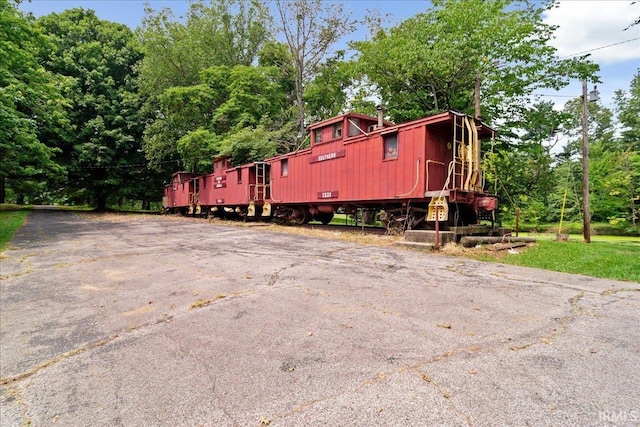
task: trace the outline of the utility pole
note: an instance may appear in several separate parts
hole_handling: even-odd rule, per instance
[[[589,168],[588,145],[588,110],[587,87],[587,80],[583,78],[582,87],[582,134],[583,144],[582,148],[583,164],[583,174],[582,178],[583,190],[583,235],[585,243],[590,243],[591,238],[590,221],[591,220],[590,213],[589,188]]]

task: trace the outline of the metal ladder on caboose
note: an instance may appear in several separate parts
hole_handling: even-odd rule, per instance
[[[467,191],[478,191],[481,189],[480,180],[480,145],[475,120],[468,116],[454,114],[453,135],[453,159],[454,165],[451,172],[453,180],[452,188],[461,189]]]
[[[270,168],[268,163],[264,162],[255,162],[256,174],[256,179],[254,195],[254,200],[264,200],[269,198],[268,190],[270,177],[269,176]]]

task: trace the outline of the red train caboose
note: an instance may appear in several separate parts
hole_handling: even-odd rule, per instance
[[[165,213],[170,213],[194,214],[194,208],[197,204],[198,185],[197,181],[198,175],[186,172],[175,172],[172,176],[171,182],[164,187],[163,192],[162,208]]]
[[[262,210],[266,200],[270,199],[269,165],[265,162],[256,162],[244,165],[232,167],[227,157],[213,158],[213,173],[198,177],[199,196],[195,212],[210,213],[216,216],[240,216],[249,217],[270,216]]]
[[[445,227],[474,226],[481,219],[492,219],[498,200],[482,190],[483,175],[480,166],[480,140],[493,136],[495,132],[477,119],[450,111],[398,125],[383,120],[380,113],[378,118],[355,113],[347,113],[310,126],[311,146],[305,149],[246,165],[230,167],[226,158],[214,159],[214,173],[198,178],[195,212],[236,213],[250,217],[274,217],[282,221],[307,222],[313,218],[327,224],[339,208],[350,214],[360,209],[377,212],[389,230],[429,228],[437,221]]]
[[[268,160],[271,167],[271,201],[275,216],[306,221],[310,216],[325,221],[340,207],[350,212],[358,208],[382,209],[382,218],[389,228],[409,229],[426,226],[438,220],[450,226],[475,225],[480,218],[497,207],[497,198],[488,196],[482,189],[482,174],[480,168],[480,138],[491,137],[494,131],[473,118],[453,112],[448,112],[398,125],[389,124],[381,119],[350,113],[311,125],[311,148]]]

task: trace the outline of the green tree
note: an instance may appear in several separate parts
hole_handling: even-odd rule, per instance
[[[284,36],[292,59],[295,78],[295,85],[298,131],[298,137],[302,140],[306,133],[305,116],[305,88],[322,67],[323,61],[328,51],[338,40],[354,31],[357,21],[352,18],[350,13],[344,12],[342,3],[336,2],[324,2],[320,0],[294,0],[288,1],[276,0],[277,18],[277,27]]]
[[[226,98],[227,83],[223,78],[232,78],[228,71],[236,66],[251,66],[257,60],[269,37],[270,29],[270,19],[267,8],[256,0],[216,0],[207,5],[202,1],[192,2],[184,21],[176,20],[169,9],[156,11],[147,6],[145,17],[137,35],[145,55],[139,66],[139,84],[144,101],[142,110],[147,124],[144,133],[144,150],[148,161],[154,169],[160,169],[168,164],[172,167],[182,159],[187,162],[184,167],[197,169],[199,163],[204,162],[200,157],[213,150],[215,137],[207,136],[200,131],[208,129],[215,109],[219,107]],[[188,137],[189,132],[197,132],[198,137]],[[197,140],[203,143],[203,147],[196,147]],[[203,72],[212,67],[217,71]]]
[[[495,153],[487,162],[489,182],[494,182],[494,191],[505,201],[515,201],[514,206],[509,207],[512,213],[516,208],[527,209],[528,202],[536,205],[536,214],[540,221],[552,221],[558,218],[562,201],[553,196],[559,178],[554,171],[556,161],[552,152],[559,145],[560,135],[569,125],[571,116],[566,112],[554,110],[553,102],[539,102],[523,110],[521,117],[515,122],[506,121],[503,126],[505,130],[501,136],[499,143],[494,149]],[[503,186],[495,185],[497,179],[502,180]],[[526,195],[526,198],[519,199],[520,195]],[[515,129],[510,133],[508,129]],[[566,179],[559,180],[564,183]]]
[[[215,134],[204,128],[200,128],[189,132],[177,141],[177,150],[184,164],[188,170],[196,172],[205,172],[210,170],[210,159],[220,154],[220,138]]]
[[[293,60],[286,44],[274,41],[268,41],[260,52],[258,59],[258,65],[262,67],[275,67],[280,72],[273,76],[280,87],[282,92],[287,98],[288,103],[293,106],[296,98],[295,87],[295,74]]]
[[[65,170],[54,160],[56,149],[44,143],[41,135],[48,131],[62,133],[66,123],[64,115],[64,101],[60,94],[54,77],[43,68],[38,60],[39,51],[50,44],[46,37],[25,18],[15,5],[6,0],[0,0],[0,159],[0,203],[4,203],[7,187],[15,192],[20,203],[27,197],[32,199],[44,190],[46,181],[55,182],[64,177]]]
[[[555,179],[555,185],[548,197],[549,202],[547,218],[547,222],[559,222],[561,218],[566,221],[582,222],[583,216],[582,191],[582,166],[580,162],[565,155],[565,153],[560,153],[556,158],[553,169],[553,175]]]
[[[622,130],[620,140],[620,146],[624,153],[621,163],[622,168],[626,171],[626,175],[628,191],[629,211],[629,217],[632,227],[637,227],[640,216],[640,105],[640,68],[632,80],[628,94],[626,94],[622,91],[616,91],[615,100],[619,121],[622,126]]]
[[[156,152],[152,150],[176,150],[183,165],[190,171],[204,172],[210,168],[210,158],[220,155],[230,155],[236,164],[247,161],[260,160],[267,156],[293,149],[293,122],[288,114],[289,109],[287,92],[282,87],[281,70],[274,66],[248,66],[238,65],[233,67],[221,66],[211,67],[201,72],[201,84],[187,87],[176,87],[166,90],[160,97],[160,119],[147,129],[148,142],[156,138],[155,144],[146,146],[147,156],[162,156],[162,151]],[[150,135],[155,126],[163,127],[157,135]],[[174,137],[160,142],[167,135]],[[249,147],[252,140],[255,147]]]
[[[523,112],[533,91],[540,88],[559,88],[567,84],[570,78],[589,78],[593,81],[598,67],[583,57],[563,60],[558,59],[550,42],[555,28],[543,22],[542,15],[545,9],[537,2],[520,3],[509,0],[434,0],[432,9],[409,19],[389,31],[379,30],[370,41],[353,43],[359,54],[358,58],[359,72],[369,80],[377,96],[387,104],[387,111],[393,120],[406,121],[446,109],[452,109],[473,114],[475,77],[479,75],[482,79],[483,116],[488,118],[519,117]],[[551,7],[553,2],[548,2],[546,7]]]
[[[109,197],[116,199],[128,192],[127,186],[148,173],[142,166],[144,159],[140,146],[142,127],[139,113],[140,105],[136,92],[134,68],[142,56],[133,34],[126,26],[98,19],[92,10],[72,9],[59,14],[51,14],[39,19],[38,24],[53,41],[51,48],[43,52],[44,67],[65,81],[64,94],[70,104],[67,114],[72,126],[69,139],[58,139],[57,143],[62,152],[57,158],[67,166],[69,173],[67,188],[74,198],[91,203],[99,209],[105,209]]]
[[[619,120],[622,127],[622,135],[621,142],[627,147],[636,151],[640,151],[640,68],[633,78],[628,93],[621,90],[616,91],[614,100],[616,105]]]
[[[230,69],[228,76],[221,75],[216,68],[205,70],[203,76],[209,86],[226,95],[221,101],[220,105],[214,110],[209,129],[221,137],[222,154],[231,155],[235,164],[249,161],[262,160],[264,156],[287,152],[295,148],[295,135],[289,102],[290,94],[287,90],[291,81],[282,79],[282,70],[275,66],[237,66]],[[243,148],[248,145],[247,132],[254,132],[255,149],[247,150]],[[238,147],[240,151],[234,151],[233,147]]]
[[[624,127],[621,132],[617,132],[615,118],[612,111],[596,103],[588,103],[589,174],[590,194],[590,206],[593,221],[608,222],[623,227],[627,225],[635,226],[637,213],[635,205],[638,194],[638,182],[640,178],[640,156],[636,150],[633,129],[634,117],[624,115],[633,108],[633,94],[628,98],[618,96],[620,108],[619,115],[622,124],[629,123],[630,127]],[[566,104],[565,109],[573,120],[567,131],[571,138],[565,149],[563,155],[574,163],[573,171],[581,171],[582,156],[577,155],[581,152],[582,145],[581,132],[582,99],[576,98]],[[574,177],[576,181],[581,183],[581,172]]]
[[[182,150],[178,149],[178,141],[192,131],[202,128],[206,128],[210,122],[214,109],[221,103],[220,98],[226,96],[217,92],[205,84],[183,87],[173,87],[166,90],[157,98],[157,111],[156,118],[148,123],[145,129],[143,147],[147,159],[153,167],[159,170],[168,162],[174,168],[176,164],[170,160],[178,160],[182,154],[182,160],[190,159],[184,165],[188,170],[192,170],[200,160],[194,160],[194,155],[184,153],[184,147],[192,147],[192,143],[184,146]]]
[[[347,91],[353,84],[353,64],[344,60],[345,51],[338,51],[333,57],[329,58],[323,63],[314,79],[310,81],[305,89],[304,100],[306,105],[307,115],[310,122],[320,121],[342,113],[345,108],[348,104]]]
[[[630,195],[629,167],[633,160],[627,152],[613,147],[605,141],[594,141],[589,148],[589,175],[591,194],[591,208],[593,221],[600,221],[604,222],[611,221],[615,223],[621,220],[627,220]],[[636,158],[636,166],[640,166]]]
[[[256,0],[214,0],[207,6],[204,1],[192,1],[183,23],[175,18],[171,10],[167,8],[157,11],[147,6],[142,24],[137,32],[145,57],[139,64],[140,86],[144,94],[157,95],[169,88],[179,86],[188,86],[198,84],[200,72],[209,67],[219,65],[252,65],[269,36],[269,19],[268,9]]]

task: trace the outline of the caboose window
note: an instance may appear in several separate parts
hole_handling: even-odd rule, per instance
[[[283,177],[288,176],[288,159],[282,159],[281,162],[281,174]]]
[[[242,171],[241,169],[237,169],[237,183],[240,184],[242,183]]]
[[[362,133],[360,126],[361,126],[361,121],[358,119],[349,119],[349,124],[348,135],[349,137],[356,136]]]
[[[333,125],[332,130],[332,136],[334,139],[343,137],[342,136],[342,124],[341,122]]]
[[[398,156],[398,136],[396,132],[392,134],[388,134],[383,136],[384,142],[384,159],[396,159]]]
[[[314,142],[317,144],[322,143],[322,130],[320,129],[316,129],[314,132],[315,137],[314,138]]]

